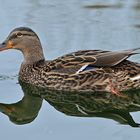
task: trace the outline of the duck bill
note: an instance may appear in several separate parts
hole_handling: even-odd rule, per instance
[[[9,114],[13,111],[12,110],[8,104],[6,104],[0,103],[0,112],[1,112],[8,115]]]
[[[12,49],[13,47],[13,45],[11,41],[10,41],[7,43],[4,42],[0,44],[0,51],[7,50],[8,49]]]

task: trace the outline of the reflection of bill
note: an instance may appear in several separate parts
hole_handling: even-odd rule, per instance
[[[28,93],[28,91],[31,92],[31,91],[25,89],[27,88],[22,86],[22,88],[24,92],[24,96],[21,100],[16,103],[8,104],[0,103],[0,112],[1,112],[8,116],[9,118],[13,123],[21,125],[22,124],[26,124],[32,122],[37,116],[42,104],[42,99],[38,96],[29,95],[32,93]]]

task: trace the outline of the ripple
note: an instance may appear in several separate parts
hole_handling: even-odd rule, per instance
[[[137,3],[133,6],[132,7],[136,10],[140,10],[140,3]]]
[[[0,81],[5,80],[13,80],[17,78],[19,76],[17,75],[13,75],[9,76],[5,75],[0,75]]]
[[[123,7],[123,5],[119,3],[120,4],[97,4],[89,5],[85,5],[84,8],[95,9],[109,9],[107,8],[119,9]]]
[[[140,24],[135,24],[134,27],[140,29]]]

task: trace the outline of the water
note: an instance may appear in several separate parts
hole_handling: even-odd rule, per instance
[[[21,26],[26,26],[30,27],[36,31],[40,38],[42,43],[45,55],[47,59],[53,59],[64,54],[81,49],[93,49],[116,50],[139,47],[140,41],[140,2],[137,0],[109,0],[105,1],[101,0],[32,0],[23,0],[25,1],[18,0],[10,1],[6,0],[4,1],[0,0],[0,40],[2,42],[13,28]],[[89,139],[87,140],[96,139],[102,140],[104,139],[115,140],[132,139],[136,140],[140,136],[139,132],[139,128],[134,128],[128,125],[123,125],[111,119],[101,118],[97,117],[91,118],[84,118],[67,116],[63,113],[58,111],[52,106],[44,100],[38,116],[33,122],[25,125],[16,125],[9,121],[5,114],[0,113],[0,120],[1,138],[6,140],[13,139],[35,139],[33,140],[42,139],[48,139],[52,140],[59,139],[82,139],[80,140]],[[9,51],[1,52],[0,57],[0,103],[14,103],[20,100],[23,96],[23,92],[17,80],[17,76],[20,65],[23,58],[21,54],[13,49]],[[140,122],[139,112],[131,113],[135,122]],[[131,58],[131,60],[139,62],[140,58],[138,55]]]

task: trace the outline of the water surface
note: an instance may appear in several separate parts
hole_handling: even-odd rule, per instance
[[[10,1],[6,0],[4,1],[0,0],[0,38],[1,43],[13,28],[21,26],[26,26],[30,27],[36,31],[40,38],[42,43],[44,52],[47,59],[53,59],[64,54],[74,51],[84,49],[95,49],[114,50],[118,50],[139,47],[140,41],[140,2],[137,0],[124,0],[126,1],[118,0],[109,0],[105,1],[101,0],[32,0],[23,0],[25,1],[18,0]],[[79,117],[69,116],[57,110],[46,101],[44,101],[38,115],[34,121],[25,125],[16,125],[8,120],[7,116],[1,113],[0,118],[1,125],[0,126],[2,131],[1,138],[6,140],[11,139],[32,139],[36,140],[41,139],[47,139],[51,140],[62,139],[62,140],[67,139],[69,140],[74,139],[88,140],[97,139],[101,140],[105,139],[112,140],[134,139],[135,140],[140,137],[139,128],[135,129],[129,125],[120,124],[112,119],[101,118],[97,117]],[[11,104],[17,102],[23,98],[23,92],[21,87],[18,83],[17,78],[18,71],[23,58],[20,52],[11,49],[10,51],[0,52],[0,102],[2,103]],[[140,122],[140,112],[134,112],[129,114],[131,114],[136,123]],[[139,62],[140,56],[138,55],[131,58],[131,60]]]

